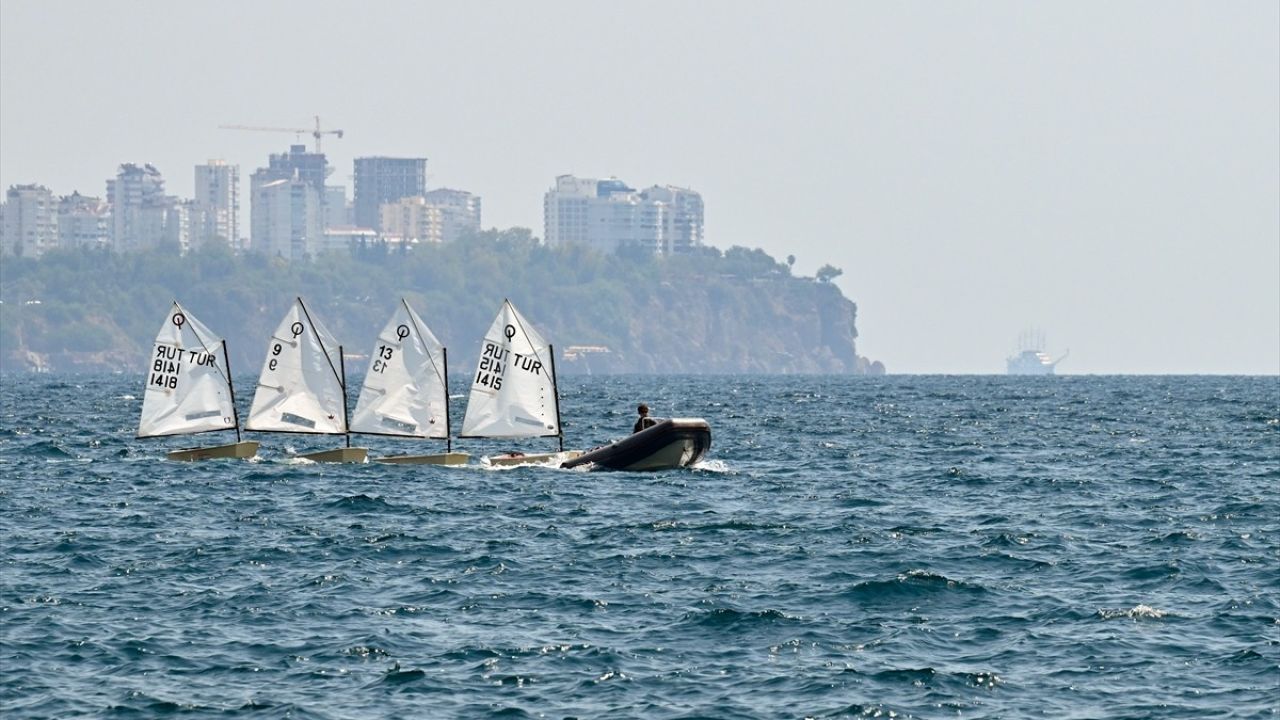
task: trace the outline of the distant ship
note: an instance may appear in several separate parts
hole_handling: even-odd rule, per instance
[[[1019,350],[1017,354],[1006,359],[1007,375],[1053,375],[1057,364],[1067,357],[1068,352],[1054,361],[1044,350],[1044,337],[1042,333],[1034,331],[1025,331],[1019,335]]]

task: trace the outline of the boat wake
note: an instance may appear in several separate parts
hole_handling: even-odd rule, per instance
[[[719,473],[731,473],[735,471],[723,460],[715,459],[711,460],[704,460],[689,466],[692,470],[704,472]]]

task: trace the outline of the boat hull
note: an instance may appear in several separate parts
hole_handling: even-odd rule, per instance
[[[300,455],[296,457],[316,462],[333,463],[364,463],[367,458],[367,448],[353,447],[347,447]]]
[[[176,450],[167,453],[167,459],[181,461],[193,461],[209,459],[247,459],[255,456],[260,444],[256,441],[244,441],[225,445],[203,448],[195,448]]]
[[[420,455],[404,455],[373,458],[374,462],[390,464],[416,464],[439,465],[462,465],[468,462],[470,455],[466,453],[447,452],[443,453]]]
[[[596,468],[631,471],[646,471],[672,469],[686,467],[700,461],[711,447],[711,432],[708,422],[699,418],[673,418],[663,420],[651,427],[610,444],[586,453],[562,464],[562,468],[571,468],[592,463]]]
[[[549,453],[511,454],[492,456],[487,456],[484,461],[491,466],[544,465],[551,463],[561,463],[572,460],[582,455],[582,451],[562,451]]]

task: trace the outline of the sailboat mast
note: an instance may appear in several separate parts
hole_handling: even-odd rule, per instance
[[[451,429],[450,424],[449,401],[448,369],[447,354],[447,348],[442,347],[443,372],[445,417],[446,421],[446,434],[447,452],[451,452]]]
[[[241,442],[241,432],[235,400],[234,389],[231,370],[229,362],[229,356],[225,339],[221,343],[224,356],[224,364],[226,368],[229,394],[237,439],[237,443]]]
[[[564,449],[563,438],[563,429],[561,419],[560,406],[558,388],[558,380],[555,365],[555,353],[553,345],[548,344],[551,369],[551,374],[553,385],[553,394],[555,401],[555,406],[557,422],[557,428],[559,444],[559,449],[562,453]]]
[[[346,447],[351,448],[351,434],[349,420],[347,389],[345,373],[345,360],[343,352],[343,346],[339,344],[338,349],[340,372],[340,383],[342,390],[345,438],[346,438]]]

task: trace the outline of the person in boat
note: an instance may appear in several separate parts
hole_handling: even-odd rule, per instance
[[[639,416],[633,427],[633,433],[637,433],[647,428],[657,424],[656,420],[649,416],[649,409],[647,404],[641,403],[637,409]]]

